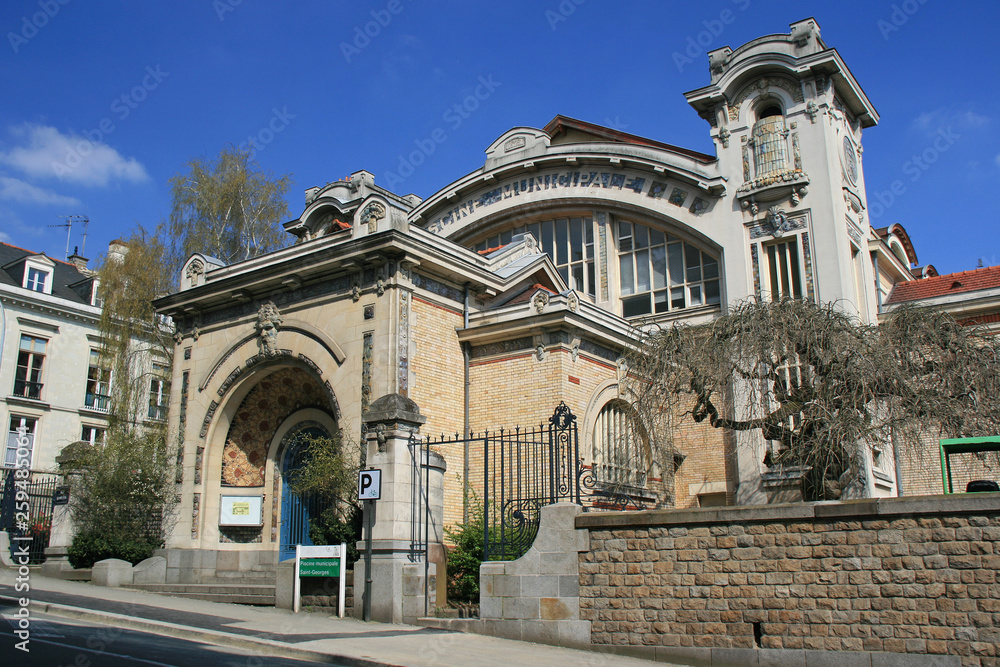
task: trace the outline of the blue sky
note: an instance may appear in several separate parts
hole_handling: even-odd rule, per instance
[[[288,203],[293,217],[303,209],[303,190],[366,169],[390,190],[427,196],[483,164],[485,147],[513,126],[542,127],[558,113],[714,155],[707,128],[681,94],[709,83],[706,50],[738,45],[764,34],[787,32],[791,22],[814,15],[827,44],[839,51],[882,117],[864,136],[864,163],[870,213],[876,226],[900,222],[909,230],[921,263],[932,263],[942,273],[1000,264],[1000,234],[997,229],[1000,170],[998,58],[993,47],[1000,3],[929,0],[804,1],[714,0],[700,2],[552,0],[481,3],[465,0],[277,3],[260,0],[180,0],[171,3],[65,0],[5,0],[0,7],[0,240],[63,258],[67,247],[62,215],[86,215],[90,220],[85,253],[93,259],[137,223],[152,225],[170,213],[169,180],[195,156],[215,157],[223,146],[255,139],[262,168],[295,179]],[[399,161],[424,142],[426,157],[411,172]],[[478,90],[482,99],[474,110],[457,114],[453,108]],[[80,224],[73,228],[70,246],[83,245]],[[438,129],[445,134],[429,153],[427,140]]]

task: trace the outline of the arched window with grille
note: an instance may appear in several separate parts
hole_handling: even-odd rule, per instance
[[[624,401],[614,400],[605,405],[600,412],[596,420],[593,437],[593,468],[596,485],[600,487],[612,487],[618,490],[639,490],[645,487],[649,465],[648,460],[648,437],[637,416],[635,410]]]

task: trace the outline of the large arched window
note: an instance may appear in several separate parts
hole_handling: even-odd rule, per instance
[[[620,400],[613,400],[600,411],[595,424],[593,438],[593,469],[596,484],[600,487],[613,487],[617,489],[638,490],[645,487],[648,468],[647,443],[647,436],[634,411],[628,404]]]
[[[617,227],[620,290],[622,298],[622,316],[628,318],[654,313],[662,313],[686,308],[720,303],[719,268],[718,261],[695,246],[654,228],[619,220]]]

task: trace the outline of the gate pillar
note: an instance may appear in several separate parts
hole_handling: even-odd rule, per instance
[[[415,402],[400,394],[389,394],[374,401],[362,417],[366,433],[367,467],[381,469],[381,499],[375,502],[375,519],[373,531],[372,580],[372,620],[396,623],[411,622],[425,613],[425,576],[429,577],[426,587],[428,594],[427,609],[434,610],[436,564],[424,565],[426,554],[421,544],[419,554],[415,553],[413,523],[414,517],[430,515],[429,529],[426,533],[429,551],[442,554],[443,484],[444,461],[425,461],[425,458],[440,459],[435,455],[426,455],[415,445],[421,425],[426,421]],[[365,567],[363,557],[355,566],[355,593],[354,616],[361,617]],[[363,554],[365,545],[362,540],[357,547]],[[429,514],[425,504],[430,501]]]

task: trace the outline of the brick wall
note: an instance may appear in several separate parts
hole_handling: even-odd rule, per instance
[[[725,648],[881,652],[960,656],[963,665],[1000,665],[1000,493],[747,507],[580,515],[575,526],[590,529],[590,552],[580,555],[580,618],[592,621],[592,643],[603,645],[712,649]]]

